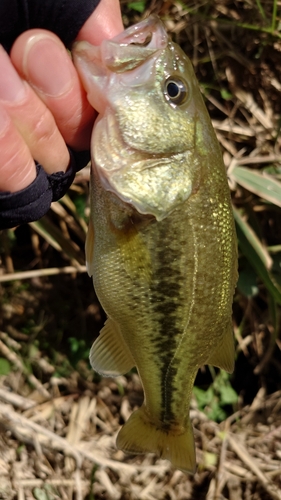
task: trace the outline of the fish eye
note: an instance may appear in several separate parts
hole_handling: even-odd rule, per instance
[[[184,81],[177,77],[174,78],[170,77],[165,81],[164,88],[164,92],[166,99],[170,102],[174,104],[179,105],[185,102],[187,98],[188,94],[188,90],[187,85]]]

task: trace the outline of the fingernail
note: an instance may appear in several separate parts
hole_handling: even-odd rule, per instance
[[[61,47],[53,40],[43,35],[36,35],[32,37],[27,45],[26,51],[24,55],[24,61],[23,65],[26,76],[30,83],[40,91],[50,96],[57,97],[67,92],[72,87],[72,75],[69,66],[68,56],[65,50]]]
[[[0,99],[6,101],[18,101],[22,100],[25,96],[26,92],[25,87],[22,81],[14,67],[8,55],[1,45],[0,48],[0,65],[1,69],[0,88]]]

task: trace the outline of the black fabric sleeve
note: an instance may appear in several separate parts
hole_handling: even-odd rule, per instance
[[[82,26],[96,7],[100,0],[0,0],[0,42],[8,52],[16,38],[23,32],[32,28],[43,28],[51,31],[58,35],[59,37],[67,47],[73,42]]]
[[[0,42],[8,52],[16,38],[23,32],[32,28],[43,28],[51,31],[58,35],[67,48],[74,41],[79,31],[98,4],[100,0],[0,0]],[[87,164],[90,158],[90,151],[74,152],[69,148],[71,159],[70,164],[66,173],[58,172],[52,175],[47,175],[41,166],[37,165],[37,176],[34,182],[26,188],[16,193],[0,192],[0,230],[37,220],[46,214],[52,201],[56,201],[63,196],[72,182],[76,172]]]
[[[26,188],[15,193],[5,192],[0,193],[0,230],[14,227],[18,225],[27,223],[39,219],[44,216],[49,209],[52,202],[56,201],[62,197],[72,183],[77,170],[85,165],[90,159],[90,155],[89,151],[75,152],[69,149],[71,160],[67,172],[59,172],[49,175],[45,172],[41,165],[37,164],[36,167],[37,176],[33,183]]]

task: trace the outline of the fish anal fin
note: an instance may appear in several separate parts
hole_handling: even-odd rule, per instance
[[[208,364],[222,369],[228,372],[228,373],[232,373],[234,369],[235,359],[235,354],[233,332],[231,324],[224,336],[222,342],[216,350],[211,356],[208,360]]]
[[[189,420],[188,425],[182,432],[170,431],[150,420],[143,406],[133,413],[121,429],[117,437],[117,448],[127,453],[139,454],[150,453],[154,453],[161,458],[169,460],[172,464],[172,466],[185,472],[194,473],[196,468],[196,463],[194,441],[192,427]]]
[[[94,247],[94,230],[93,225],[91,220],[90,218],[86,240],[85,248],[86,258],[86,265],[89,276],[93,276],[94,271],[93,267]]]
[[[129,350],[124,340],[119,327],[110,317],[106,321],[104,326],[101,331],[99,336],[93,344],[90,353],[90,362],[93,369],[100,374],[104,376],[113,377],[129,372],[135,365],[135,363]]]

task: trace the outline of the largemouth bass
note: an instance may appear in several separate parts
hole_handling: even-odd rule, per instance
[[[74,60],[88,94],[89,101],[100,114],[95,124],[92,137],[91,219],[86,244],[86,261],[96,292],[108,318],[90,352],[90,361],[94,370],[105,376],[124,374],[136,366],[144,389],[144,401],[142,407],[133,413],[117,435],[117,447],[125,452],[138,453],[154,452],[162,458],[169,459],[174,467],[191,472],[195,470],[194,440],[189,414],[191,394],[198,368],[207,363],[232,372],[234,367],[234,348],[231,315],[233,294],[237,278],[237,248],[229,189],[221,153],[190,62],[178,45],[170,41],[160,20],[152,16],[112,39],[103,41],[99,48],[80,41],[74,48]]]

